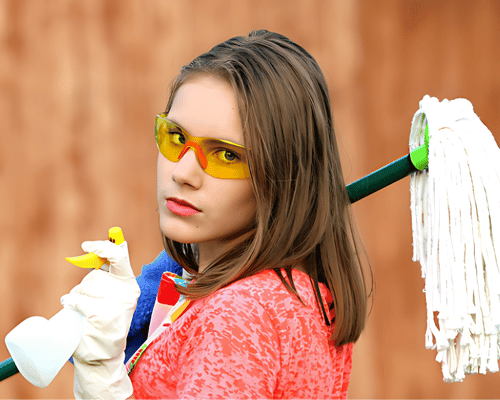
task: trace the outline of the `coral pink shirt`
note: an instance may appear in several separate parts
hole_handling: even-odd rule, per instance
[[[149,345],[130,375],[136,399],[149,398],[346,398],[352,362],[352,344],[336,347],[329,339],[333,329],[325,324],[316,303],[309,278],[305,273],[293,269],[293,279],[298,292],[307,307],[286,289],[274,271],[267,270],[258,274],[238,281],[201,300],[194,301],[186,312]],[[332,301],[332,297],[325,285],[319,284],[325,306]]]

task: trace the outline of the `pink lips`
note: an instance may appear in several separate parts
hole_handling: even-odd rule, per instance
[[[168,198],[167,201],[167,208],[173,213],[180,216],[191,216],[201,211],[199,210],[189,203],[183,200],[178,199],[174,198]]]

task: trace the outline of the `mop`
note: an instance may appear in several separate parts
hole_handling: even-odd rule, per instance
[[[426,348],[437,349],[437,361],[441,363],[444,382],[462,381],[466,374],[497,372],[500,342],[500,151],[491,133],[474,112],[472,105],[467,99],[444,100],[440,102],[435,98],[425,96],[420,103],[420,107],[413,119],[410,137],[410,151],[422,145],[425,139],[425,128],[428,127],[428,169],[412,174],[410,180],[413,245],[413,261],[420,261],[425,287],[427,313]]]
[[[420,108],[414,116],[411,129],[409,154],[346,186],[351,204],[405,177],[410,175],[414,261],[420,261],[425,282],[425,294],[427,306],[427,328],[425,336],[425,347],[438,350],[436,360],[442,364],[443,379],[448,382],[463,381],[465,374],[497,372],[500,342],[500,277],[498,257],[500,253],[500,151],[491,134],[474,112],[471,103],[464,99],[441,102],[426,95],[420,103]],[[19,371],[13,360],[9,359],[0,363],[0,382]]]

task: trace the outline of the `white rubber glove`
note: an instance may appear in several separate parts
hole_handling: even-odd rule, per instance
[[[109,273],[101,269],[92,271],[68,294],[60,299],[64,307],[78,311],[86,317],[83,337],[73,356],[75,369],[74,378],[74,394],[76,398],[111,399],[125,399],[132,395],[133,389],[124,364],[126,340],[132,318],[140,291],[130,264],[127,242],[117,245],[107,241],[96,241],[82,243],[82,249],[87,252],[91,252],[109,260]]]

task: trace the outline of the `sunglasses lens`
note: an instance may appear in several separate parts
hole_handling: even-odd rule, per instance
[[[168,121],[158,116],[156,121],[155,136],[158,148],[162,155],[170,161],[177,162],[186,142],[186,138],[180,129]]]
[[[193,137],[175,124],[168,120],[164,114],[161,114],[156,117],[155,132],[155,137],[160,153],[171,162],[178,162],[186,152],[190,149],[194,150],[200,164],[207,174],[217,178],[232,179],[242,179],[249,178],[250,175],[244,148],[218,139]]]
[[[242,179],[250,177],[246,160],[246,156],[244,148],[238,147],[221,141],[217,143],[205,143],[206,154],[208,154],[207,158],[208,162],[206,170],[205,170],[209,175],[221,178],[232,179]]]

